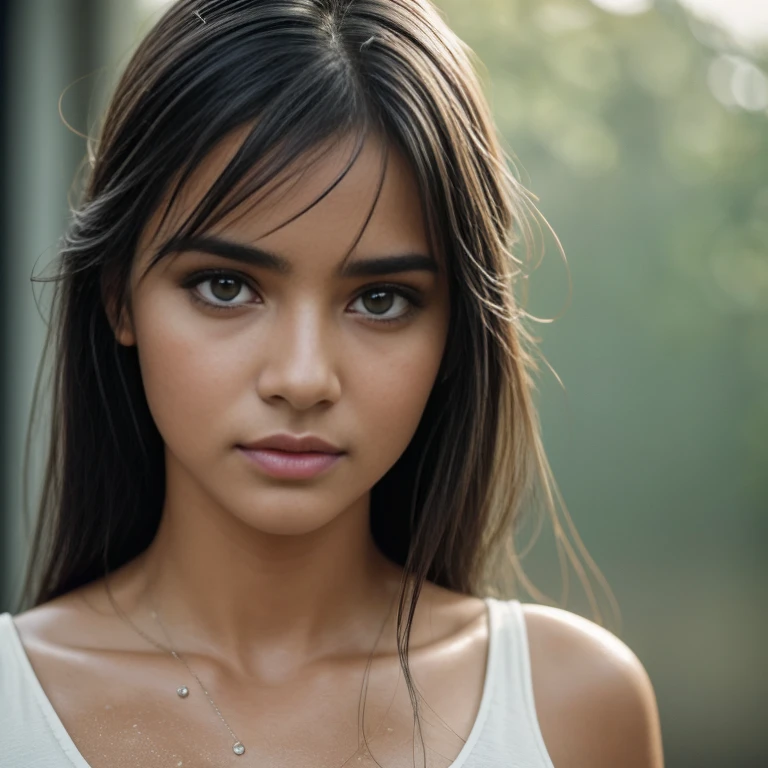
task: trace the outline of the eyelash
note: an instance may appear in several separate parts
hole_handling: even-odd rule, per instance
[[[254,292],[258,293],[251,280],[240,273],[226,270],[203,270],[187,276],[180,286],[188,291],[194,301],[213,311],[230,312],[246,305],[242,304],[232,305],[223,305],[215,304],[201,297],[195,290],[200,285],[208,281],[218,278],[228,278],[244,285]],[[404,322],[424,306],[424,301],[420,292],[415,289],[395,284],[377,284],[368,286],[356,296],[355,301],[369,293],[373,293],[377,291],[395,294],[405,299],[409,304],[409,308],[400,316],[392,318],[379,319],[374,315],[363,315],[368,320],[379,325],[388,325]]]

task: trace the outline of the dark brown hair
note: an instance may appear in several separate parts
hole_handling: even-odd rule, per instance
[[[250,127],[240,149],[175,236],[188,236],[217,221],[304,158],[342,138],[355,137],[358,152],[366,136],[375,131],[405,155],[417,179],[433,247],[444,252],[450,279],[451,319],[445,360],[415,435],[397,463],[371,490],[371,527],[379,548],[406,571],[397,618],[400,657],[416,715],[418,703],[408,670],[408,642],[418,594],[425,579],[466,594],[501,594],[505,569],[532,593],[515,552],[513,532],[521,513],[541,506],[551,511],[559,548],[582,570],[556,513],[562,506],[544,453],[533,399],[534,343],[513,289],[525,266],[513,249],[530,243],[532,203],[510,171],[467,49],[427,0],[178,0],[143,39],[119,81],[92,152],[87,185],[62,242],[49,344],[54,349],[50,445],[28,582],[30,602],[39,604],[104,575],[142,553],[156,534],[164,497],[163,442],[147,407],[135,348],[117,344],[105,308],[107,301],[130,312],[128,280],[140,233],[163,197],[175,194],[210,151],[234,129]]]

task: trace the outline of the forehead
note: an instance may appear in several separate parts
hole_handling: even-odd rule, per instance
[[[355,141],[352,137],[335,141],[293,161],[286,171],[205,231],[244,243],[254,243],[292,258],[310,252],[320,257],[325,253],[341,260],[360,236],[354,253],[417,249],[428,253],[428,242],[420,195],[415,175],[402,153],[379,137],[371,134],[365,140],[354,162],[341,180],[335,183],[352,160],[356,150]],[[219,143],[195,171],[181,190],[164,222],[159,223],[169,200],[170,193],[151,217],[140,238],[138,261],[148,260],[163,243],[174,234],[234,157],[245,136],[245,131],[237,131]]]

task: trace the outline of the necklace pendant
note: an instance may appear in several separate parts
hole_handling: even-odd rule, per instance
[[[182,686],[177,689],[177,693],[180,698],[186,698],[189,694],[189,690],[186,686]]]
[[[233,751],[237,756],[243,755],[245,751],[245,747],[242,743],[238,741],[233,746]]]

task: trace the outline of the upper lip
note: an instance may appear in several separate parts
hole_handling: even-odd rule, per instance
[[[294,452],[319,452],[335,454],[344,453],[340,448],[314,435],[306,435],[298,436],[284,433],[269,436],[258,441],[241,445],[241,447],[249,450],[262,449],[270,449]]]

